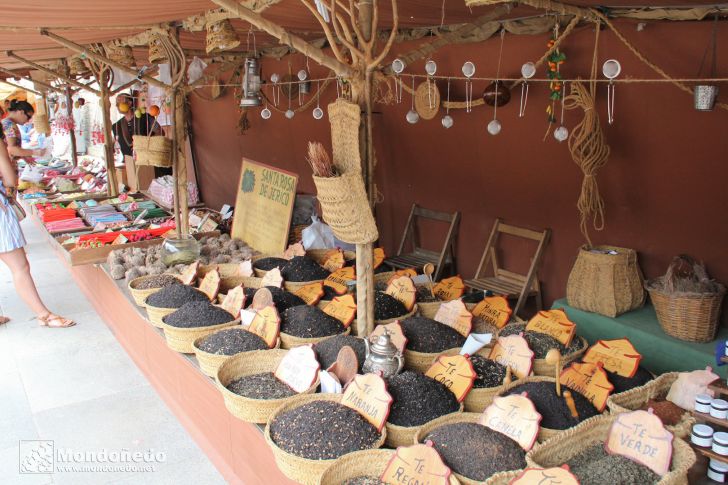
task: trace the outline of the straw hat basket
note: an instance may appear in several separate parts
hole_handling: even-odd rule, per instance
[[[645,298],[642,275],[637,262],[637,252],[631,249],[611,246],[603,246],[591,247],[585,245],[580,248],[576,261],[570,273],[567,285],[567,298],[570,305],[579,309],[613,317],[640,307],[644,304]],[[592,252],[592,250],[613,251],[617,254],[607,254],[600,252]]]
[[[505,386],[501,385],[496,387],[484,388],[479,388],[473,387],[468,393],[463,401],[464,405],[465,411],[470,412],[483,412],[492,402],[494,397],[500,393]],[[441,353],[433,360],[431,364],[440,356],[450,356],[459,354],[460,349],[450,349]],[[488,359],[490,354],[491,348],[486,346],[479,350],[476,354]],[[514,382],[516,381],[515,376],[513,376]]]
[[[298,396],[276,399],[253,399],[236,394],[227,389],[228,385],[239,378],[255,374],[274,372],[288,351],[277,349],[270,350],[259,350],[241,353],[234,356],[229,356],[219,367],[215,375],[217,386],[222,395],[226,407],[231,414],[242,421],[254,423],[265,423],[273,413],[283,404]],[[315,382],[303,394],[314,394],[319,384],[318,376]]]
[[[210,333],[210,334],[197,338],[193,343],[193,347],[195,355],[201,371],[206,375],[215,379],[218,370],[222,363],[233,357],[235,355],[239,355],[247,352],[243,352],[232,355],[228,355],[211,353],[201,350],[200,346],[202,342],[206,337],[229,328],[224,328]],[[280,349],[280,339],[277,339],[274,349]]]
[[[435,419],[420,427],[414,438],[416,443],[424,443],[425,437],[430,433],[436,429],[446,425],[460,423],[477,423],[481,417],[481,413],[460,413],[458,414],[449,414]],[[453,474],[463,485],[482,485],[483,482],[474,480],[457,473],[453,472]],[[514,471],[516,477],[521,471]],[[506,484],[509,482],[502,482]]]
[[[412,426],[408,427],[396,425],[388,422],[386,424],[387,435],[386,440],[386,447],[395,448],[399,446],[408,446],[416,443],[417,442],[415,437],[420,429],[430,423],[428,423],[418,426]],[[462,414],[464,407],[461,402],[458,410],[435,419],[441,419],[444,417]]]
[[[375,325],[385,325],[397,321],[401,321],[412,316],[416,315],[418,311],[418,306],[416,303],[408,313],[394,318],[379,320],[374,321]]]
[[[500,392],[496,396],[504,396],[506,392],[510,391],[512,388],[531,382],[550,382],[554,383],[555,381],[554,377],[538,376],[529,376],[522,379],[514,381],[507,385],[503,386]],[[562,432],[564,430],[553,429],[541,427],[537,438],[537,442],[542,442]]]
[[[172,142],[169,138],[160,135],[154,136],[150,134],[149,136],[141,135],[133,135],[133,148],[136,155],[136,165],[141,166],[172,167]]]
[[[162,46],[160,38],[156,35],[151,35],[150,37],[149,44],[148,59],[150,63],[156,64],[160,63],[164,63],[168,61],[167,57]]]
[[[650,399],[664,399],[668,393],[672,385],[677,379],[680,374],[679,372],[672,372],[663,374],[642,386],[631,389],[627,391],[610,396],[607,401],[607,406],[611,414],[617,414],[641,409]],[[669,425],[665,426],[667,430],[671,432],[678,438],[685,438],[690,435],[692,427],[696,420],[687,410],[678,424],[673,426]]]
[[[270,431],[271,424],[278,415],[315,401],[330,401],[340,403],[342,394],[316,394],[312,395],[299,395],[286,402],[273,412],[267,423],[264,434],[266,441],[271,448],[277,464],[280,469],[288,478],[305,485],[317,485],[323,472],[337,460],[333,459],[313,460],[300,457],[287,452],[278,447],[271,438]],[[371,449],[378,449],[384,444],[387,434],[387,429],[382,429],[380,437]]]
[[[368,476],[381,476],[388,464],[395,455],[395,450],[366,450],[358,451],[344,455],[336,460],[327,468],[321,476],[319,485],[339,485],[357,477]],[[460,483],[454,474],[450,474],[449,485],[457,485]]]
[[[219,324],[200,327],[188,328],[181,328],[172,326],[164,323],[164,316],[161,328],[163,329],[166,342],[169,348],[177,352],[191,354],[196,353],[193,344],[197,339],[206,336],[220,329],[236,326],[241,324],[239,319],[233,319],[229,322]],[[230,315],[231,319],[234,316]]]
[[[157,275],[146,275],[134,279],[129,282],[128,287],[130,293],[136,304],[141,307],[146,307],[145,301],[148,296],[161,290],[161,287],[156,288],[142,289],[135,289],[138,285],[147,280],[157,278]]]
[[[122,46],[120,45],[108,44],[104,46],[107,58],[127,67],[134,67],[136,64],[132,48],[127,45]]]
[[[177,310],[179,308],[172,308],[156,307],[146,304],[147,297],[144,301],[144,305],[143,305],[146,310],[149,322],[155,327],[162,328],[163,323],[162,319]]]
[[[431,120],[436,116],[440,106],[440,101],[441,99],[439,91],[435,82],[427,80],[416,87],[414,103],[416,111],[423,120]]]
[[[76,76],[84,74],[90,71],[89,69],[81,57],[75,56],[70,58],[68,62],[69,72],[71,76]]]
[[[546,363],[546,359],[534,359],[532,371],[534,375],[541,376],[554,376],[554,365]],[[580,336],[575,336],[575,338],[582,341],[582,348],[574,352],[562,356],[561,361],[562,368],[568,366],[568,364],[580,357],[585,353],[589,346],[585,338]]]
[[[590,446],[599,443],[604,443],[607,437],[609,429],[616,416],[612,415],[603,415],[590,418],[570,429],[565,431],[541,444],[537,444],[526,456],[526,460],[529,467],[535,466],[547,468],[560,466]],[[670,472],[657,482],[658,485],[688,485],[687,473],[696,460],[695,454],[688,444],[675,436],[673,440],[673,451]]]
[[[51,129],[48,117],[48,115],[44,113],[37,113],[33,115],[33,126],[36,131],[40,134],[46,135],[46,136],[51,134]]]
[[[281,332],[279,336],[280,336],[281,346],[284,349],[291,349],[299,346],[311,344],[315,344],[321,341],[336,335],[328,335],[323,337],[306,338],[302,338],[294,336]],[[351,330],[351,326],[349,326],[344,331],[337,335],[346,335],[350,334]]]
[[[208,22],[206,25],[206,53],[219,52],[230,50],[240,46],[240,41],[229,19],[223,19],[216,22]]]

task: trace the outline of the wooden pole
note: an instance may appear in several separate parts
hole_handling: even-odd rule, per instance
[[[0,80],[1,83],[6,84],[17,89],[24,90],[32,93],[39,96],[45,96],[44,94],[38,91],[18,85],[8,81]]]
[[[118,181],[116,177],[116,169],[114,161],[114,143],[112,135],[112,126],[110,113],[111,109],[110,96],[108,83],[111,71],[108,69],[103,69],[102,73],[97,79],[101,89],[101,94],[104,134],[104,147],[107,171],[107,192],[110,197],[116,197],[118,194]]]
[[[182,236],[189,235],[189,215],[187,183],[188,179],[187,174],[185,123],[185,93],[183,89],[178,88],[174,93],[175,101],[175,109],[174,113],[175,121],[174,125],[176,144],[176,160],[178,167],[177,178],[177,182],[179,197],[179,207],[181,230]]]
[[[66,84],[65,91],[67,109],[67,113],[70,119],[71,130],[70,128],[69,133],[71,148],[71,159],[74,167],[77,167],[78,163],[77,154],[77,147],[75,133],[75,121],[73,115],[73,103],[72,94],[69,86]],[[68,73],[69,69],[65,60],[62,60],[61,65],[65,72]]]
[[[91,92],[99,96],[99,91],[94,89],[71,78],[70,75],[65,75],[45,67],[30,60],[21,57],[15,54],[11,51],[6,51],[6,55],[11,58],[15,59],[28,65],[29,66],[58,78],[65,82],[78,88],[84,90]]]
[[[0,71],[13,76],[13,78],[17,78],[26,80],[50,90],[60,94],[64,94],[64,90],[58,88],[46,83],[23,76],[21,76],[14,72],[10,70],[0,67]],[[21,87],[21,89],[27,89],[22,87]],[[8,81],[2,81],[7,82]]]
[[[173,205],[175,224],[175,230],[176,238],[179,239],[182,233],[181,224],[180,211],[179,176],[178,152],[177,125],[177,98],[176,93],[173,93],[171,101],[171,106],[173,115],[171,120],[172,138],[172,175],[174,184],[173,191]]]

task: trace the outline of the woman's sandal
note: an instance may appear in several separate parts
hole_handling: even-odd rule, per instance
[[[65,328],[73,326],[76,324],[74,321],[54,314],[50,312],[48,315],[41,317],[36,317],[41,326],[52,328]]]
[[[4,316],[0,316],[0,325],[4,324],[10,321],[10,318]]]

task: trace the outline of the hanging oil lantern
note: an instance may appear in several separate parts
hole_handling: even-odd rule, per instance
[[[243,96],[240,102],[240,107],[256,107],[262,104],[260,93],[261,86],[260,67],[256,58],[246,58],[245,63],[245,71],[242,85],[243,91]]]

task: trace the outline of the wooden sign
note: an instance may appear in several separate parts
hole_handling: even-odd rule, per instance
[[[219,291],[221,280],[220,274],[216,268],[206,274],[200,283],[199,289],[208,296],[211,301],[214,301]]]
[[[602,368],[600,363],[579,363],[575,362],[561,373],[559,380],[561,384],[570,388],[585,396],[594,406],[599,412],[603,412],[606,407],[607,399],[615,387],[609,381],[606,373]]]
[[[540,311],[527,323],[526,330],[547,334],[551,336],[560,342],[565,346],[569,346],[576,332],[576,324],[568,320],[566,313],[562,310],[554,309],[556,310]]]
[[[326,269],[331,272],[336,271],[344,267],[345,262],[344,255],[341,249],[333,249],[325,253],[321,265]]]
[[[411,311],[415,305],[416,297],[416,288],[410,276],[398,276],[391,279],[385,292],[399,301],[406,307],[407,311]]]
[[[294,294],[302,299],[308,305],[315,305],[319,302],[321,298],[325,293],[323,287],[323,282],[315,282],[303,286],[296,290]]]
[[[245,302],[245,296],[243,286],[239,285],[229,291],[223,300],[221,305],[223,309],[227,311],[236,318],[238,318],[240,311],[244,306]]]
[[[274,306],[274,302],[271,291],[264,287],[258,289],[254,294],[253,299],[251,305],[252,310],[258,311],[269,306]]]
[[[673,435],[665,429],[660,419],[650,411],[640,410],[626,413],[618,414],[609,431],[605,445],[608,453],[621,455],[642,464],[661,476],[667,474],[671,465]]]
[[[517,477],[508,484],[511,485],[579,485],[579,481],[569,470],[569,466],[565,464],[560,467],[555,467],[546,469],[540,468],[527,468]]]
[[[290,260],[297,256],[305,256],[306,252],[302,244],[303,243],[298,242],[287,247],[283,254],[284,259]]]
[[[499,337],[490,353],[489,358],[503,365],[511,368],[511,370],[519,379],[528,376],[531,372],[533,362],[534,354],[529,347],[527,341],[520,335],[511,335],[504,337]]]
[[[261,281],[261,287],[270,286],[278,288],[281,288],[283,284],[283,278],[281,274],[280,268],[276,267],[265,274]]]
[[[388,416],[393,399],[386,389],[386,385],[384,379],[376,374],[369,373],[365,375],[357,375],[345,390],[342,397],[341,403],[346,406],[358,412],[371,424],[381,431],[384,426]]]
[[[358,359],[354,350],[349,346],[343,346],[338,352],[336,361],[327,369],[328,373],[333,374],[342,386],[345,386],[351,382],[357,374],[359,365]]]
[[[279,337],[280,323],[280,317],[277,310],[274,306],[268,306],[258,311],[252,320],[247,330],[259,336],[264,339],[270,348],[274,348]]]
[[[353,295],[350,294],[336,297],[328,304],[324,307],[323,312],[341,321],[344,326],[348,328],[352,321],[353,321],[356,314],[357,307]]]
[[[304,392],[310,388],[316,380],[320,367],[311,345],[303,345],[289,350],[280,362],[274,373],[275,377],[283,382],[296,392],[300,394]]]
[[[332,288],[337,294],[342,295],[346,293],[348,289],[348,282],[352,280],[356,279],[355,271],[354,267],[345,267],[331,273],[324,281],[323,284]]]
[[[294,174],[243,158],[237,193],[231,233],[231,237],[240,239],[263,254],[279,254],[286,250],[298,177]]]
[[[453,277],[444,279],[434,285],[433,292],[438,299],[445,301],[449,301],[457,299],[461,297],[465,290],[464,282],[460,276]]]
[[[425,374],[426,375],[441,383],[451,391],[455,396],[458,402],[462,402],[472,387],[477,375],[469,358],[464,355],[456,355],[452,356],[439,356]]]
[[[628,378],[633,377],[638,369],[642,357],[627,338],[612,340],[599,340],[587,350],[583,358],[583,362],[594,363],[601,362],[606,370]]]
[[[238,272],[240,276],[245,277],[251,277],[254,275],[254,271],[252,265],[252,260],[247,260],[240,263]]]
[[[373,268],[376,269],[380,266],[386,258],[385,252],[383,248],[374,248],[373,251]]]
[[[379,478],[382,483],[391,484],[409,484],[448,485],[450,481],[451,470],[445,464],[439,454],[434,448],[432,442],[428,440],[426,444],[417,444],[407,447],[401,446],[397,448],[395,453]]]
[[[512,314],[512,311],[506,298],[499,296],[493,297],[486,297],[473,308],[472,312],[473,316],[482,320],[486,323],[501,330],[509,321]]]
[[[496,396],[491,404],[484,411],[479,421],[480,424],[509,437],[518,443],[525,451],[529,451],[535,443],[540,427],[542,416],[537,411],[532,401],[523,393],[510,395],[502,397]]]
[[[197,277],[197,273],[200,265],[200,261],[196,261],[188,266],[187,266],[181,275],[180,279],[184,285],[190,285],[194,282]]]
[[[403,330],[399,321],[396,321],[389,324],[383,325],[377,325],[373,331],[369,335],[370,342],[374,342],[378,336],[383,334],[385,331],[389,333],[391,342],[395,345],[400,352],[404,352],[408,339],[404,336]]]
[[[437,321],[451,327],[467,338],[471,331],[473,315],[467,309],[461,300],[453,300],[446,303],[441,304],[434,318]]]

